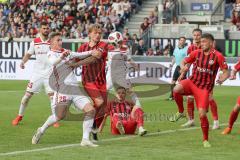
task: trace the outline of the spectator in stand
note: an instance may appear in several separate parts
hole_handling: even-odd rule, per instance
[[[107,22],[104,26],[104,38],[107,39],[110,33],[116,31],[116,27],[114,23],[112,23],[110,18],[107,18]]]
[[[90,24],[94,23],[98,23],[107,24],[107,18],[110,18],[117,27],[116,29],[121,29],[132,13],[133,7],[132,5],[137,5],[141,4],[141,1],[135,0],[120,0],[110,0],[47,0],[18,0],[14,1],[12,0],[9,5],[5,4],[0,4],[0,25],[1,37],[6,37],[8,32],[14,37],[27,37],[28,34],[31,38],[36,36],[36,28],[38,28],[41,21],[46,21],[50,24],[52,31],[58,31],[64,33],[64,36],[68,38],[70,37],[86,37],[87,29]],[[78,20],[80,20],[81,24],[80,28],[78,28]],[[24,27],[20,27],[22,22],[24,23]],[[115,10],[116,14],[112,11]],[[80,35],[80,30],[82,32]]]
[[[158,55],[158,56],[163,55],[163,47],[160,43],[160,40],[159,39],[155,39],[154,41],[154,45],[153,46],[155,54]]]
[[[240,12],[236,11],[233,11],[232,22],[233,26],[234,24],[239,32],[240,29]]]
[[[149,19],[150,18],[146,17],[145,16],[144,21],[141,25],[140,28],[140,35],[141,35],[148,29],[151,24],[149,23]]]
[[[188,24],[190,23],[186,21],[188,20],[184,17],[182,17],[181,21],[180,19],[180,24]]]
[[[149,48],[146,53],[145,55],[148,56],[154,56],[154,50],[151,48]]]
[[[240,12],[240,0],[236,0],[236,1],[233,5],[233,12]]]
[[[153,10],[151,13],[150,11],[149,22],[152,26],[153,25],[157,23],[158,18],[155,14]]]
[[[140,39],[138,44],[137,49],[135,52],[135,55],[145,55],[147,50],[147,49],[144,44],[144,40],[142,39]]]
[[[169,56],[167,57],[172,56],[173,56],[174,47],[173,46],[171,43],[171,40],[168,40],[168,43],[165,47],[163,51],[163,55],[165,56]]]

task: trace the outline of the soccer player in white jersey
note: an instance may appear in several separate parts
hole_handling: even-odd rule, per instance
[[[39,33],[39,37],[36,38],[31,42],[30,47],[26,54],[24,56],[20,65],[20,68],[23,69],[25,68],[25,63],[29,60],[32,55],[36,55],[36,59],[34,63],[33,70],[30,81],[29,82],[27,86],[26,92],[22,98],[19,109],[19,112],[16,118],[12,121],[12,125],[17,126],[22,119],[23,119],[24,113],[29,101],[34,94],[39,92],[44,85],[45,91],[48,95],[52,106],[52,102],[53,92],[51,88],[49,86],[48,81],[51,69],[51,66],[49,62],[47,57],[47,53],[49,50],[49,42],[48,38],[49,32],[49,27],[47,23],[46,22],[42,22],[40,26]],[[60,125],[57,123],[53,125],[55,126],[53,127],[57,127]]]
[[[48,117],[47,121],[43,125],[43,126],[38,129],[32,139],[32,144],[37,144],[42,136],[45,132],[49,126],[64,118],[69,106],[73,103],[76,107],[84,112],[83,131],[83,136],[81,146],[97,147],[98,145],[94,144],[89,140],[89,136],[91,132],[94,118],[95,114],[95,110],[89,99],[80,89],[78,91],[78,82],[75,75],[73,71],[74,68],[68,66],[67,64],[75,60],[76,57],[72,54],[75,54],[62,48],[62,41],[60,33],[54,32],[50,34],[50,46],[51,50],[48,53],[48,57],[50,62],[53,66],[52,74],[50,78],[50,83],[54,82],[53,86],[57,86],[54,95],[54,103],[55,113]],[[83,59],[87,57],[87,56],[91,56],[91,51],[87,51],[89,52],[79,54],[79,53],[76,54],[78,59]],[[62,74],[66,73],[67,72],[65,80],[60,80],[63,79]],[[67,68],[60,68],[66,64]],[[59,85],[63,84],[67,86],[61,86],[65,88],[63,88]],[[68,88],[72,87],[75,89],[71,90]],[[52,77],[55,81],[51,81]],[[79,92],[76,95],[76,90]]]
[[[112,49],[109,48],[108,56],[108,60],[107,81],[107,89],[109,90],[114,87],[118,87],[120,86],[126,88],[126,89],[132,100],[135,104],[135,109],[140,108],[141,108],[141,104],[140,101],[135,92],[133,92],[132,87],[130,80],[126,78],[128,67],[128,63],[136,69],[138,69],[138,67],[133,61],[131,58],[130,51],[128,47],[123,44],[123,37],[121,33],[119,32],[114,32],[109,35],[108,40],[109,45],[112,45]],[[100,132],[102,129],[103,124],[104,126],[105,121],[106,120],[104,120],[100,128]],[[138,131],[145,133],[146,131],[145,129]]]
[[[109,35],[108,39],[108,43],[112,46],[112,49],[109,49],[108,56],[108,61],[107,80],[107,88],[108,90],[112,89],[115,84],[117,88],[119,86],[126,88],[132,99],[138,107],[142,107],[139,100],[137,96],[132,90],[132,86],[130,80],[126,78],[128,67],[128,63],[136,69],[139,67],[135,64],[131,58],[131,54],[129,48],[125,45],[123,43],[123,37],[121,33],[119,32],[114,32]]]

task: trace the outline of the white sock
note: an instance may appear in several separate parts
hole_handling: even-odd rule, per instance
[[[141,107],[141,104],[139,99],[135,93],[132,93],[131,96],[132,101],[134,102],[136,106]]]
[[[144,129],[142,125],[141,127],[140,125],[139,130],[143,130]]]
[[[218,120],[214,120],[214,124],[219,124],[219,121]]]
[[[41,128],[41,132],[44,133],[48,127],[52,125],[58,121],[56,116],[54,115],[56,114],[52,114],[52,115],[48,117],[48,118]]]
[[[55,114],[55,105],[53,101],[53,96],[50,97],[50,102],[51,110],[52,114]]]
[[[25,94],[22,99],[21,102],[19,110],[19,116],[23,116],[25,111],[25,109],[27,106],[28,102],[31,97],[29,97],[29,96]]]
[[[90,133],[92,129],[94,119],[88,116],[85,116],[83,123],[83,139],[89,140]]]

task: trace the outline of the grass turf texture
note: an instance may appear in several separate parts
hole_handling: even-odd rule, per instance
[[[99,142],[100,147],[96,148],[83,148],[79,146],[75,146],[50,150],[25,153],[3,156],[1,153],[36,149],[41,148],[58,146],[62,145],[80,143],[82,135],[82,122],[70,121],[72,122],[62,121],[60,128],[50,128],[43,137],[38,145],[31,145],[31,139],[35,131],[46,120],[50,113],[49,101],[47,97],[43,92],[34,96],[31,100],[27,109],[23,120],[19,126],[13,127],[11,122],[18,112],[19,104],[24,92],[27,82],[25,81],[0,81],[0,100],[1,104],[0,111],[0,160],[12,160],[25,159],[38,160],[69,159],[73,160],[86,159],[116,159],[172,159],[176,160],[185,159],[238,159],[240,136],[238,132],[240,128],[238,124],[235,125],[231,135],[224,136],[220,134],[224,127],[219,130],[210,131],[210,141],[213,147],[208,149],[202,147],[202,134],[200,129],[190,130],[161,134],[163,132],[169,130],[181,129],[180,125],[186,122],[186,118],[176,123],[172,123],[166,120],[166,115],[170,115],[176,112],[177,108],[174,101],[166,101],[168,94],[162,96],[150,98],[144,98],[141,100],[144,110],[147,115],[147,119],[145,126],[149,133],[159,132],[159,135],[152,135],[144,137],[138,137],[123,139],[118,139],[119,136],[111,136],[108,122],[103,132],[99,137],[101,140],[117,138],[117,140],[111,140]],[[240,87],[225,87],[216,87],[214,91],[214,96],[218,105],[219,115],[221,123],[227,123],[231,111],[236,102]],[[144,90],[154,89],[154,86],[137,86],[136,90]],[[195,109],[196,124],[199,128],[199,122],[197,113]],[[211,112],[208,115],[210,124],[212,124]]]

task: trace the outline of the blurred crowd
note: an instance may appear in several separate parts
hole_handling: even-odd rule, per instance
[[[142,0],[66,0],[10,0],[9,3],[0,4],[0,38],[6,37],[21,38],[32,38],[36,37],[38,27],[42,21],[47,21],[53,31],[61,32],[64,38],[84,38],[87,36],[88,28],[92,23],[98,23],[102,25],[104,29],[104,38],[106,38],[110,32],[122,29],[125,23],[130,19],[131,15],[137,12],[142,4]]]

